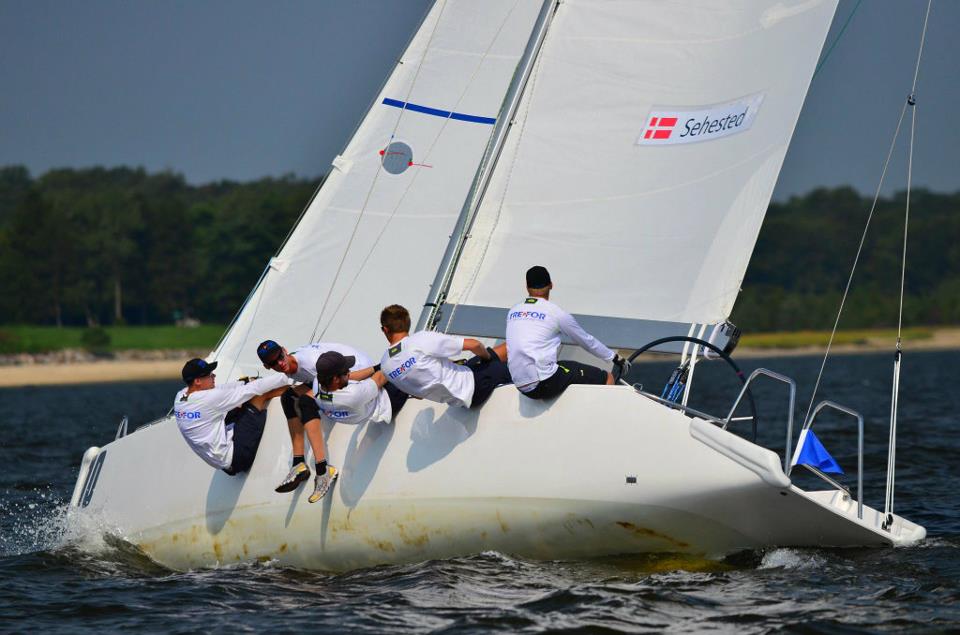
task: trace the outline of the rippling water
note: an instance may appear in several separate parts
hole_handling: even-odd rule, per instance
[[[334,575],[283,568],[271,562],[181,573],[158,566],[130,545],[81,530],[67,531],[63,518],[83,450],[110,440],[123,413],[139,424],[163,413],[178,385],[172,382],[0,390],[2,431],[0,487],[0,628],[1,632],[104,630],[126,630],[171,633],[208,631],[493,632],[761,632],[785,630],[807,633],[938,632],[960,630],[960,518],[955,490],[960,435],[956,353],[911,353],[905,359],[898,438],[897,512],[927,527],[928,539],[919,546],[895,549],[781,549],[737,554],[719,562],[674,555],[619,557],[588,561],[533,562],[495,553],[402,566],[387,566]],[[866,417],[865,502],[879,508],[883,504],[891,355],[865,355],[832,358],[819,398],[830,398],[860,410]],[[692,405],[717,414],[730,407],[736,388],[726,370],[713,363],[699,370]],[[771,447],[782,448],[785,390],[769,384],[757,391],[761,419],[760,440]],[[850,474],[856,463],[855,429],[850,420],[834,417],[816,424],[819,436]],[[744,362],[747,369],[762,365],[795,377],[800,384],[798,416],[804,412],[820,361],[814,357]],[[636,367],[632,378],[657,393],[671,368],[660,363]]]

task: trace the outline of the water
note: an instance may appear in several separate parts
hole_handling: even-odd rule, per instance
[[[0,632],[60,632],[125,630],[170,633],[208,631],[315,632],[529,632],[598,633],[639,632],[764,632],[783,630],[806,633],[937,632],[960,630],[960,517],[954,488],[959,443],[956,353],[911,353],[904,362],[897,478],[897,512],[927,527],[928,539],[917,547],[893,549],[782,549],[736,554],[719,563],[675,555],[622,557],[588,561],[537,562],[495,553],[402,566],[386,566],[335,575],[284,568],[272,562],[182,573],[158,566],[129,545],[95,535],[66,531],[63,516],[84,448],[110,440],[123,413],[139,424],[165,411],[179,384],[170,382],[1,390],[0,501]],[[875,507],[883,504],[891,355],[834,357],[819,395],[860,409],[866,417],[865,501]],[[736,387],[732,374],[716,363],[699,369],[692,405],[717,414],[730,407]],[[760,438],[772,447],[782,447],[786,390],[770,382],[756,391],[761,415]],[[820,437],[852,477],[856,464],[854,420],[830,415],[816,425]],[[797,410],[804,413],[820,359],[814,358],[745,361],[745,370],[762,365],[796,378],[801,384]],[[672,368],[665,364],[643,364],[630,377],[658,393]]]

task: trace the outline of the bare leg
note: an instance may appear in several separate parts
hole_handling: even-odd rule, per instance
[[[496,354],[500,361],[505,363],[507,360],[507,355],[508,355],[506,341],[492,348]]]
[[[305,430],[314,454],[314,461],[318,463],[322,461],[326,460],[325,447],[320,419],[316,418],[306,422],[303,426],[304,431]],[[303,443],[301,436],[301,444]]]
[[[304,426],[298,417],[288,419],[288,430],[290,435],[292,448],[292,454],[295,456],[304,456],[305,445],[304,438]]]
[[[615,381],[613,374],[609,372],[605,373],[607,374],[606,385],[612,385],[616,382]]]

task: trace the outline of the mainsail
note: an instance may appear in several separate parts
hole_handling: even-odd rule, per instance
[[[271,337],[290,347],[322,339],[349,343],[374,355],[385,345],[377,325],[380,308],[395,301],[416,308],[422,303],[490,135],[507,88],[536,18],[541,3],[529,0],[441,0],[433,6],[341,156],[334,159],[334,168],[277,257],[273,259],[214,354],[227,378],[259,371],[255,348],[258,342]]]
[[[836,6],[836,0],[706,0],[685,2],[566,0],[558,5],[502,153],[497,162],[445,300],[439,327],[449,332],[502,336],[504,310],[523,296],[523,270],[534,264],[546,265],[555,278],[557,299],[609,345],[632,346],[643,324],[661,324],[663,334],[684,334],[690,324],[717,324],[730,315]]]

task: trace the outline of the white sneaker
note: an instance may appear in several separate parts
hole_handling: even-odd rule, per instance
[[[339,475],[338,469],[328,464],[326,473],[322,475],[318,474],[315,478],[315,485],[313,493],[308,498],[308,503],[316,503],[324,497],[337,479]]]
[[[309,479],[311,473],[308,467],[303,463],[298,463],[291,468],[291,470],[277,488],[275,488],[275,492],[282,493],[290,492],[296,489],[300,484]]]

